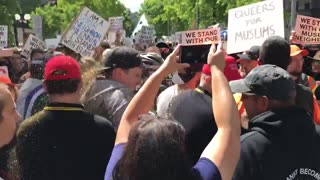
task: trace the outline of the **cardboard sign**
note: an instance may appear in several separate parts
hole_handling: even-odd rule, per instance
[[[228,25],[228,46],[227,50],[228,54],[237,53],[242,52],[248,50],[251,46],[256,45],[261,45],[264,41],[266,39],[271,36],[276,35],[283,37],[285,33],[284,28],[283,1],[279,0],[269,0],[241,7],[229,10]]]
[[[0,57],[11,57],[13,54],[13,50],[11,49],[0,49]]]
[[[32,50],[35,49],[40,49],[44,50],[46,48],[46,44],[42,40],[35,36],[31,34],[30,34],[21,52],[21,55],[26,56],[24,57],[29,58]]]
[[[119,30],[122,30],[123,28],[123,19],[125,18],[121,17],[110,17],[109,20],[110,26],[109,31],[112,32]]]
[[[5,76],[9,77],[8,68],[7,66],[0,66],[0,76]]]
[[[298,15],[297,17],[295,31],[295,37],[293,42],[295,43],[302,44],[320,44],[320,19],[306,16]]]
[[[0,25],[0,48],[7,47],[8,45],[8,26],[6,26]]]
[[[140,33],[140,34],[138,42],[144,45],[147,45],[152,44],[154,33],[154,28],[149,26],[142,26]]]
[[[215,27],[215,28],[206,29],[202,30],[198,30],[181,32],[181,36],[182,44],[192,45],[203,44],[210,41],[216,44],[220,42],[220,28]]]
[[[63,34],[62,40],[62,44],[73,50],[78,53],[79,53],[83,56],[87,56],[91,57],[95,54],[94,49],[99,46],[104,37],[107,32],[109,27],[109,23],[101,17],[85,6],[79,15],[69,27],[67,32]]]

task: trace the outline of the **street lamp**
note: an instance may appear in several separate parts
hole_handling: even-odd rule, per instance
[[[18,33],[17,27],[18,28],[22,28],[22,31],[24,35],[24,30],[27,28],[31,28],[29,27],[29,23],[31,19],[31,18],[30,14],[15,14],[14,19],[15,17],[14,21],[15,20],[13,24],[15,36],[16,46],[19,46]]]

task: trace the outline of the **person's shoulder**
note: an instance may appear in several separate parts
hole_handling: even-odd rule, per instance
[[[270,143],[268,139],[264,135],[257,131],[250,131],[240,136],[241,148],[249,148],[256,149],[263,146],[264,145],[269,145]]]
[[[28,133],[30,133],[31,131],[35,131],[39,128],[36,127],[40,127],[40,124],[43,123],[45,123],[43,122],[51,117],[48,117],[44,110],[43,110],[28,118],[22,121],[19,125],[19,127],[17,133],[18,136],[21,135]]]

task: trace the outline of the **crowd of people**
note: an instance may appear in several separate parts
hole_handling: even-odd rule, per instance
[[[83,57],[62,45],[50,50],[33,49],[29,60],[23,60],[15,48],[9,57],[0,57],[0,65],[8,67],[8,76],[0,76],[0,179],[11,180],[101,179],[110,180],[159,180],[194,179],[211,180],[230,179],[237,180],[270,179],[274,180],[293,179],[320,179],[320,127],[320,112],[319,108],[320,92],[318,85],[320,74],[320,51],[309,51],[306,47],[291,43],[279,36],[271,36],[262,44],[253,46],[246,51],[238,54],[227,54],[220,43],[217,47],[213,44],[208,54],[207,63],[199,65],[179,63],[180,44],[160,42],[143,50],[120,46],[112,48],[105,40],[96,48],[94,57]]]

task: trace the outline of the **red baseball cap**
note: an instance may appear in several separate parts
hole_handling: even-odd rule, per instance
[[[226,56],[225,58],[226,66],[224,70],[224,74],[229,82],[230,81],[241,79],[241,77],[238,71],[236,60],[231,56]],[[211,75],[211,72],[210,65],[206,64],[204,64],[202,68],[202,73],[209,76]]]
[[[81,73],[80,66],[76,60],[69,56],[55,56],[49,60],[45,67],[44,78],[44,80],[64,80],[77,79],[81,79]]]

